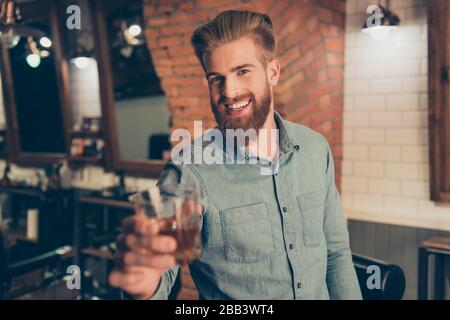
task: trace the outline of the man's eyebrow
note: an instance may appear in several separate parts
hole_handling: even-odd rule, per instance
[[[230,69],[230,72],[234,72],[244,68],[255,67],[253,64],[244,64],[242,65],[241,65],[234,67]],[[206,76],[208,79],[211,76],[222,76],[219,73],[215,72],[208,72]]]
[[[245,64],[241,65],[231,68],[230,71],[233,72],[237,71],[241,69],[251,67],[256,67],[252,64]]]
[[[215,72],[211,72],[207,73],[206,77],[209,78],[211,76],[220,76],[220,74]]]

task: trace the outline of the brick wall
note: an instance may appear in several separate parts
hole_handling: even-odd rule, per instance
[[[449,206],[437,205],[429,200],[429,186],[427,64],[428,60],[427,47],[427,8],[425,0],[391,0],[392,9],[401,17],[401,25],[390,37],[383,41],[377,41],[361,32],[361,24],[365,17],[365,8],[374,1],[348,0],[347,5],[345,61],[344,154],[342,185],[342,195],[345,211],[349,218],[417,227],[449,230],[450,222],[450,210]]]
[[[206,128],[216,126],[210,107],[207,85],[203,71],[189,44],[190,36],[195,28],[211,19],[220,12],[227,9],[245,9],[268,13],[273,21],[278,40],[278,54],[282,67],[281,81],[275,92],[275,107],[286,119],[306,125],[324,134],[332,147],[336,164],[336,182],[339,187],[342,152],[343,69],[344,37],[344,18],[345,0],[249,0],[245,1],[227,0],[146,0],[144,11],[146,23],[145,32],[156,70],[161,79],[162,87],[168,99],[168,104],[173,116],[173,128],[188,128],[193,133],[193,120],[203,120]],[[187,269],[182,270],[184,288],[179,298],[194,299],[198,296]]]
[[[245,1],[225,0],[193,0],[189,1],[173,0],[147,0],[144,11],[146,22],[146,35],[156,70],[161,79],[163,89],[168,99],[168,104],[173,116],[173,128],[187,128],[193,130],[193,120],[203,120],[207,128],[213,127],[215,123],[210,107],[207,85],[202,69],[189,44],[190,36],[195,28],[211,19],[220,12],[227,9],[247,9],[268,13],[273,21],[279,44],[278,56],[282,66],[281,81],[275,92],[276,109],[288,119],[311,127],[325,134],[331,144],[335,158],[337,184],[340,185],[340,173],[342,153],[343,66],[344,36],[344,9],[345,5],[343,0],[249,0]]]

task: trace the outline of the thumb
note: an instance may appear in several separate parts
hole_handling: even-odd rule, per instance
[[[197,210],[196,208],[197,214],[202,215],[205,207],[201,204],[199,204],[201,203],[197,204]]]

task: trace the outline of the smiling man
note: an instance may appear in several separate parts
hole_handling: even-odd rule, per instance
[[[191,41],[208,80],[212,108],[220,131],[255,129],[258,133],[256,139],[245,140],[248,147],[256,143],[264,148],[236,148],[248,159],[257,158],[256,164],[176,164],[172,161],[168,163],[158,181],[159,185],[175,183],[191,183],[197,186],[203,206],[201,232],[204,255],[190,265],[190,271],[202,299],[360,299],[361,295],[349,248],[349,240],[338,192],[335,186],[333,157],[326,139],[321,135],[305,127],[282,119],[274,108],[273,89],[280,77],[280,63],[275,59],[276,40],[270,18],[266,15],[247,11],[226,11],[195,31]],[[134,299],[167,299],[179,271],[173,255],[177,244],[174,238],[160,235],[154,222],[140,217],[133,217],[124,221],[124,232],[117,241],[119,251],[117,268],[110,275],[110,285],[122,288]],[[262,175],[260,169],[262,159],[270,163],[277,162],[277,169],[270,175]],[[266,130],[279,132],[275,142],[267,135],[260,134]],[[222,147],[223,156],[228,156],[228,149]]]

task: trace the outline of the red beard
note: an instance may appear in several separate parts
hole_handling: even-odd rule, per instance
[[[270,107],[272,100],[268,84],[266,89],[260,100],[256,100],[255,96],[251,94],[242,95],[233,99],[221,98],[219,99],[219,103],[215,103],[211,98],[211,106],[219,129],[224,133],[226,129],[243,129],[244,131],[251,129],[259,130],[264,124],[270,111]],[[219,110],[218,104],[231,103],[245,100],[247,99],[251,99],[252,108],[250,116],[236,117],[232,117],[227,114],[226,110]]]

